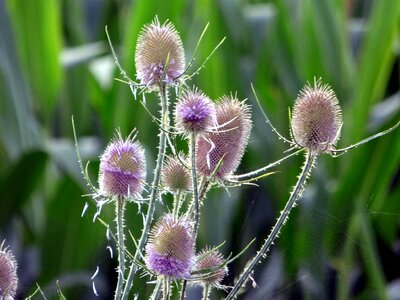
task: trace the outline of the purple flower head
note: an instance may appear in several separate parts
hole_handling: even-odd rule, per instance
[[[112,140],[108,145],[105,151],[100,158],[100,165],[99,184],[101,193],[107,196],[111,196],[138,197],[143,189],[143,184],[146,174],[146,169],[144,151],[139,143],[130,138],[124,140],[119,136]]]
[[[223,266],[224,262],[224,259],[221,253],[217,250],[211,250],[208,247],[202,250],[198,256],[198,261],[195,269],[199,271],[207,271],[206,275],[197,283],[204,285],[211,285],[215,287],[219,287],[223,279],[228,272],[226,265]]]
[[[214,104],[205,94],[195,88],[192,90],[188,90],[183,92],[176,106],[175,111],[175,122],[178,129],[188,133],[199,133],[204,132],[216,125],[216,114]]]
[[[185,58],[184,51],[181,39],[174,27],[172,23],[166,22],[161,26],[157,18],[155,18],[153,22],[144,26],[139,36],[136,49],[135,58],[137,77],[141,83],[147,85],[147,86],[158,85],[163,82],[170,84],[174,83],[177,79],[185,70]]]
[[[219,167],[216,173],[216,179],[222,179],[236,170],[241,160],[248,142],[252,124],[250,116],[250,107],[246,104],[231,96],[223,96],[216,104],[217,123],[220,128],[218,133],[209,133],[197,140],[196,149],[196,166],[199,173],[208,176],[212,174],[218,165],[222,159],[222,163]]]
[[[311,151],[318,152],[329,152],[337,141],[339,137],[342,120],[341,110],[336,96],[332,89],[327,85],[322,85],[321,81],[319,80],[314,82],[314,87],[307,85],[301,90],[295,102],[291,122],[291,132],[293,140],[300,146],[306,148]]]
[[[0,299],[14,299],[16,292],[18,283],[17,272],[17,263],[14,256],[11,252],[7,247],[3,247],[4,245],[4,240],[0,246]]]
[[[178,219],[174,219],[173,215],[167,214],[162,217],[153,228],[150,233],[149,241],[146,247],[146,253],[145,262],[148,268],[160,275],[168,276],[177,279],[188,278],[190,275],[190,268],[195,264],[194,239],[192,235],[192,229],[189,222],[186,218],[182,217]]]
[[[190,172],[187,167],[186,167],[181,163],[187,161],[187,159],[181,156],[180,159],[171,157],[167,157],[161,172],[161,180],[163,185],[172,191],[187,191],[191,189],[192,182],[191,181],[191,176]]]

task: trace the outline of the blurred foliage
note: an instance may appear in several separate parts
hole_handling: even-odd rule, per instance
[[[282,157],[285,146],[267,126],[251,94],[250,83],[254,84],[266,113],[281,132],[288,133],[288,108],[292,106],[298,91],[306,82],[320,77],[336,91],[345,114],[340,146],[348,145],[395,123],[400,117],[399,47],[400,1],[344,0],[276,0],[272,1],[218,0],[125,1],[85,0],[0,1],[0,239],[6,238],[19,262],[19,294],[23,297],[34,291],[38,282],[49,299],[58,296],[57,279],[66,298],[94,299],[91,277],[98,265],[101,272],[94,280],[101,299],[111,298],[116,278],[116,261],[109,257],[104,225],[91,222],[96,209],[89,197],[81,198],[88,190],[79,171],[72,138],[71,115],[75,120],[83,159],[92,161],[90,168],[94,183],[97,176],[98,156],[118,126],[125,136],[135,127],[139,129],[139,139],[145,147],[150,175],[155,161],[157,127],[152,123],[127,86],[112,79],[119,76],[108,48],[104,29],[107,25],[122,64],[131,78],[135,77],[133,58],[137,36],[142,25],[149,22],[157,15],[161,21],[168,19],[174,23],[182,36],[189,59],[205,25],[209,22],[210,26],[197,55],[194,68],[200,64],[225,35],[226,41],[192,82],[214,99],[232,91],[253,105],[254,126],[249,148],[241,166],[241,171],[253,169]],[[249,289],[241,299],[398,299],[400,284],[400,129],[338,158],[321,157],[302,199],[287,223],[269,258],[256,269],[255,278],[259,289]],[[212,191],[202,210],[199,246],[216,245],[226,240],[222,250],[226,255],[239,252],[254,236],[258,241],[232,266],[224,284],[230,285],[267,235],[285,201],[300,169],[302,157],[281,164],[274,175],[261,181],[258,186]],[[140,233],[142,218],[132,203],[127,209],[127,226],[136,237]],[[135,288],[144,299],[151,287],[143,277],[135,282]],[[101,217],[113,227],[112,208],[105,208]],[[146,96],[149,109],[156,113],[158,107],[154,97]],[[198,289],[189,288],[190,299],[197,299]],[[81,218],[85,200],[91,204],[88,212]],[[164,209],[160,203],[157,210],[160,214]]]

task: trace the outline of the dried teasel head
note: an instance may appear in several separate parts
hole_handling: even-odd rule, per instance
[[[191,269],[195,262],[194,239],[192,232],[192,227],[189,221],[184,217],[177,219],[171,214],[166,214],[161,218],[151,230],[148,243],[146,247],[146,253],[145,262],[148,269],[160,275],[162,275],[177,279],[189,278]]]
[[[5,299],[9,300],[15,298],[18,283],[17,270],[17,263],[14,256],[8,248],[4,246],[4,240],[0,246],[0,299]]]
[[[217,250],[212,250],[207,247],[198,254],[198,260],[196,265],[195,270],[199,271],[206,270],[210,273],[206,274],[203,278],[198,281],[199,284],[204,285],[209,285],[218,288],[221,286],[221,282],[228,272],[228,268],[224,264],[225,261],[222,254]]]
[[[219,163],[222,161],[215,175],[217,179],[225,178],[237,169],[246,148],[252,127],[250,108],[245,102],[239,100],[233,96],[224,96],[219,99],[215,105],[216,109],[217,125],[219,128],[216,133],[209,133],[199,138],[196,145],[196,166],[199,173],[207,176],[211,175],[216,169]]]
[[[185,59],[184,50],[180,36],[171,22],[166,22],[161,25],[157,16],[152,23],[145,25],[140,33],[138,38],[135,56],[135,61],[137,73],[137,77],[140,83],[149,87],[159,85],[163,82],[168,84],[172,84],[181,76],[185,69]]]
[[[216,114],[214,104],[204,93],[197,89],[193,88],[183,92],[178,101],[175,108],[175,123],[177,128],[182,131],[186,133],[203,133],[209,130],[216,125]]]
[[[146,173],[146,168],[144,150],[138,141],[135,141],[129,137],[125,140],[122,139],[120,135],[119,135],[111,141],[106,148],[100,159],[99,185],[101,194],[111,197],[113,196],[138,197],[143,190]]]
[[[300,92],[295,102],[291,122],[291,130],[292,138],[296,144],[311,151],[316,153],[325,152],[330,152],[339,138],[342,121],[342,115],[338,100],[334,92],[329,85],[323,85],[320,80],[316,80],[314,86],[306,85]]]
[[[170,190],[174,192],[183,191],[187,191],[191,189],[192,184],[191,179],[191,175],[189,169],[183,164],[188,160],[182,155],[180,155],[180,159],[173,157],[167,157],[162,168],[161,173],[161,181],[164,186]]]

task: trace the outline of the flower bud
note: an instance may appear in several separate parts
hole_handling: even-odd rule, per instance
[[[307,85],[301,90],[295,102],[291,121],[292,135],[293,140],[300,146],[317,153],[322,152],[329,152],[337,141],[339,137],[342,120],[341,111],[338,100],[334,92],[328,85],[323,85],[319,79],[318,81],[315,81],[314,87]]]
[[[192,229],[189,222],[186,218],[182,217],[175,220],[172,214],[167,214],[161,218],[150,232],[149,241],[146,247],[147,256],[145,258],[145,262],[148,268],[160,275],[172,277],[176,279],[187,278],[190,276],[190,270],[195,261],[194,244],[194,239],[192,235]]]
[[[139,142],[135,142],[129,138],[124,140],[120,137],[118,137],[110,142],[102,156],[100,158],[100,165],[99,184],[101,193],[107,196],[111,196],[138,197],[143,189],[143,184],[146,174],[146,169],[144,151]]]
[[[4,249],[4,240],[0,246],[0,299],[14,299],[16,293],[18,281],[17,274],[17,263],[13,255],[10,250],[6,247]]]
[[[201,133],[206,131],[215,126],[216,120],[216,115],[214,105],[212,101],[205,95],[200,91],[196,89],[184,91],[180,97],[175,109],[175,124],[178,129],[188,133]]]
[[[172,23],[167,22],[161,25],[156,17],[153,22],[144,26],[139,36],[136,49],[135,58],[137,77],[141,83],[148,86],[155,85],[159,85],[162,81],[171,84],[185,71],[185,58],[184,51],[181,39],[174,27]]]
[[[196,145],[197,168],[199,173],[208,176],[212,174],[218,165],[222,159],[222,163],[219,167],[216,173],[216,178],[223,178],[235,171],[240,163],[243,154],[248,142],[252,124],[250,116],[250,107],[246,104],[233,97],[223,96],[216,104],[217,125],[220,129],[215,133],[209,133],[204,136],[199,138]]]
[[[183,165],[181,161],[176,158],[168,157],[165,161],[164,165],[161,172],[161,180],[164,186],[174,192],[179,191],[187,191],[191,189],[192,182],[191,181],[191,175],[189,170]],[[181,160],[183,161],[187,160],[181,156]]]
[[[200,280],[199,279],[199,284],[206,285],[210,285],[215,287],[219,287],[224,277],[228,272],[227,266],[222,266],[224,262],[224,259],[222,255],[218,250],[214,250],[210,251],[210,249],[206,248],[198,255],[199,259],[196,266],[196,270],[200,271],[203,270],[210,270],[210,275]]]

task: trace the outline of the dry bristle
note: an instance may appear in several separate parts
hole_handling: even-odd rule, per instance
[[[14,299],[16,292],[18,283],[17,272],[17,263],[11,251],[6,248],[3,248],[4,240],[0,246],[0,299]]]
[[[160,25],[158,19],[155,19],[152,23],[145,25],[140,34],[138,39],[135,57],[137,76],[141,83],[150,86],[156,84],[160,84],[161,80],[171,84],[184,72],[185,66],[185,58],[184,51],[181,39],[173,24],[169,22]]]
[[[307,85],[301,90],[296,100],[291,121],[292,135],[293,140],[300,146],[317,153],[322,152],[328,152],[332,150],[339,137],[342,118],[341,111],[338,100],[334,92],[328,85],[323,85],[319,80],[315,82],[314,87]]]
[[[218,133],[210,133],[198,139],[196,147],[197,168],[199,173],[208,176],[213,173],[222,159],[222,163],[216,173],[216,178],[223,178],[235,171],[239,165],[247,145],[252,125],[250,111],[250,107],[246,104],[231,96],[223,96],[216,104],[217,125],[220,126]]]

